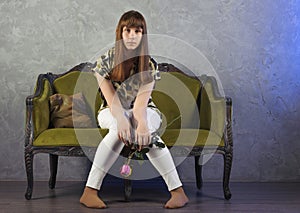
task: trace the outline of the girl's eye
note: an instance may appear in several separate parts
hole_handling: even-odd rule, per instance
[[[134,29],[126,28],[122,31],[129,33],[131,33],[131,31],[132,31],[137,34],[142,32],[142,30],[140,29]]]

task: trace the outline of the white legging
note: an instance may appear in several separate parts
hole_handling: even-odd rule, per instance
[[[100,111],[98,115],[98,121],[101,128],[108,128],[109,131],[98,146],[94,159],[92,167],[90,171],[86,186],[99,190],[106,174],[111,167],[117,159],[125,144],[118,139],[117,128],[117,121],[112,115],[109,108]],[[169,191],[170,191],[179,187],[182,185],[177,172],[171,155],[167,147],[163,148],[158,148],[154,146],[146,154],[149,160],[163,178],[167,186]],[[148,127],[151,133],[155,131],[160,127],[161,119],[158,113],[154,110],[150,108],[147,108],[147,117]]]

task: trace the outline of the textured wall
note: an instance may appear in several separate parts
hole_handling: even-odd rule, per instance
[[[47,72],[62,73],[77,64],[88,60],[109,43],[113,43],[115,26],[121,14],[129,9],[136,9],[143,13],[147,20],[149,32],[177,37],[192,45],[203,52],[217,71],[227,95],[233,97],[234,117],[234,159],[232,173],[232,181],[300,181],[300,145],[299,141],[300,105],[300,2],[295,0],[218,0],[162,1],[158,0],[144,1],[134,1],[58,0],[50,1],[28,0],[1,0],[0,5],[0,81],[1,85],[0,98],[0,154],[0,180],[25,180],[25,171],[23,157],[25,104],[25,97],[31,94],[38,74]],[[87,160],[83,158],[61,158],[58,176],[59,180],[84,180],[87,173]],[[222,174],[222,157],[212,158],[204,167],[204,176],[206,180],[221,180]],[[35,180],[43,180],[48,178],[48,157],[44,155],[36,155],[35,161]],[[188,159],[178,169],[184,181],[194,181],[193,159]]]

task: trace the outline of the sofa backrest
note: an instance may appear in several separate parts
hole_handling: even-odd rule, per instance
[[[162,127],[169,129],[191,128],[214,129],[218,132],[224,132],[225,107],[224,98],[218,99],[218,89],[214,78],[210,76],[205,76],[205,83],[203,89],[202,86],[203,79],[199,78],[191,77],[181,72],[167,72],[161,71],[161,80],[157,81],[152,94],[152,98],[154,102],[163,114],[163,122]],[[102,101],[97,82],[92,73],[88,72],[84,72],[74,69],[73,70],[58,76],[53,81],[53,87],[54,93],[60,93],[70,95],[81,92],[84,96],[89,106],[96,117]]]
[[[163,128],[171,129],[190,128],[199,128],[199,111],[198,100],[199,92],[201,87],[201,83],[198,79],[191,77],[179,72],[161,72],[161,79],[157,81],[155,87],[153,91],[152,96],[154,102],[163,114]]]
[[[199,80],[178,72],[161,72],[161,80],[157,81],[152,96],[154,102],[163,114],[163,127],[173,129],[199,127],[199,107],[197,102],[199,93],[201,87],[201,83]],[[92,73],[86,72],[81,72],[75,70],[62,75],[56,78],[53,82],[54,92],[68,95],[72,95],[81,92],[95,115],[95,117],[102,102],[98,87],[98,84]]]

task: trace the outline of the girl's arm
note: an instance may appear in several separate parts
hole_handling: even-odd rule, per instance
[[[133,116],[137,125],[137,127],[135,133],[135,139],[138,143],[140,145],[140,149],[141,149],[143,145],[147,145],[151,142],[150,134],[147,122],[147,108],[148,102],[152,92],[154,85],[154,81],[153,81],[149,83],[141,86],[138,93],[134,104],[133,111]]]
[[[120,140],[126,144],[129,142],[127,141],[131,142],[130,125],[128,118],[125,115],[125,111],[122,106],[118,96],[110,80],[106,79],[96,72],[94,72],[94,74],[98,82],[98,84],[105,98],[110,109],[112,114],[117,121],[118,135]]]

